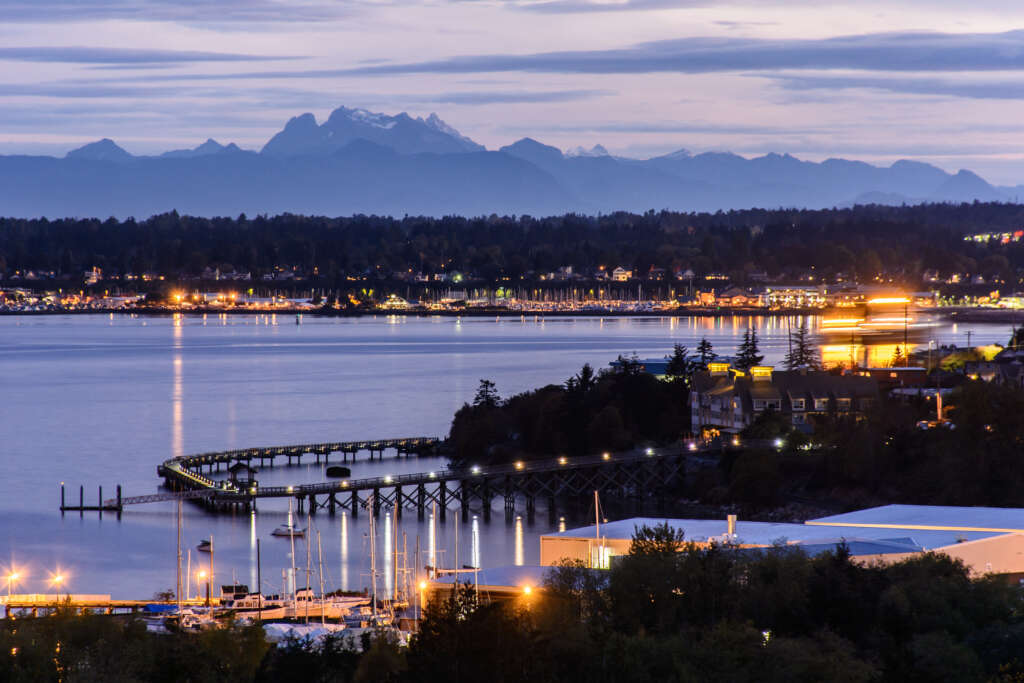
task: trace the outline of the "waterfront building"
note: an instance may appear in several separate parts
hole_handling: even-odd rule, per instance
[[[737,433],[753,423],[756,418],[767,410],[772,410],[784,416],[794,427],[808,429],[816,414],[862,414],[878,397],[878,384],[874,378],[854,375],[839,375],[805,369],[777,372],[773,366],[754,366],[746,373],[732,367],[728,361],[709,362],[708,371],[695,373],[691,379],[690,405],[692,431],[697,434],[709,428],[728,433]]]
[[[1024,579],[1024,509],[903,505],[888,505],[797,523],[737,521],[734,516],[718,520],[635,518],[558,532],[541,536],[540,560],[541,566],[553,566],[564,560],[579,560],[591,566],[610,566],[616,556],[628,554],[636,529],[666,524],[699,547],[720,543],[748,549],[764,549],[779,546],[798,548],[811,556],[845,546],[854,561],[862,564],[893,563],[926,553],[940,553],[962,561],[974,576],[993,574],[1015,581]]]

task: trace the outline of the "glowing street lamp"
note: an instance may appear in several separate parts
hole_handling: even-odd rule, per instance
[[[56,592],[57,602],[60,602],[60,588],[65,582],[66,578],[63,574],[58,571],[58,573],[52,576],[50,580],[51,584],[55,586]],[[70,599],[70,593],[69,595],[69,601]]]
[[[12,585],[18,581],[21,577],[21,573],[15,570],[9,573],[6,578],[8,585],[8,601],[10,601],[12,590]]]
[[[200,582],[206,582],[206,593],[205,604],[208,608],[210,605],[210,601],[211,587],[210,582],[211,578],[209,574],[205,570],[201,570],[198,574],[198,578]]]

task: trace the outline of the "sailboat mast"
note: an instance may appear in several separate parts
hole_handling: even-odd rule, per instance
[[[322,626],[325,622],[325,601],[323,575],[323,562],[320,530],[318,528],[317,533],[318,559],[319,568],[318,572],[319,576],[321,604],[321,616]]]
[[[372,493],[369,498],[369,506],[370,512],[369,516],[370,538],[371,568],[372,600],[372,611],[374,624],[376,625],[377,609],[377,592],[376,553],[375,530],[375,518],[373,511],[374,498]]]
[[[289,514],[288,518],[290,542],[291,546],[291,571],[292,595],[293,610],[297,608],[295,592],[296,575],[295,556],[294,527],[292,513],[293,500],[289,497]]]
[[[210,559],[209,564],[208,587],[206,606],[210,608],[211,604],[210,599],[211,599],[212,587],[214,584],[214,576],[213,572],[214,564],[214,548],[213,535],[211,532],[210,539]]]
[[[306,549],[307,562],[306,575],[306,579],[305,614],[305,623],[309,623],[309,602],[311,590],[311,511],[307,513],[307,525],[305,535],[307,548]],[[311,501],[310,507],[313,506]]]
[[[182,599],[181,595],[182,589],[182,552],[181,548],[182,534],[182,499],[179,497],[177,501],[177,550],[176,579],[176,596],[178,612],[180,616]]]

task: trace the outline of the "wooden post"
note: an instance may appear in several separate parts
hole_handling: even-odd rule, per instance
[[[60,509],[63,515],[65,508],[65,486],[62,481],[60,489],[61,493],[61,498]]]
[[[80,485],[80,502],[79,506],[80,516],[84,509],[84,485]]]

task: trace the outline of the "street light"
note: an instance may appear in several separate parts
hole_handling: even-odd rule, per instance
[[[12,584],[18,581],[22,577],[18,571],[13,571],[7,575],[8,591],[8,602],[10,601],[12,590]]]
[[[210,605],[210,596],[211,592],[210,579],[211,578],[205,570],[201,570],[198,574],[199,580],[206,583],[206,595],[205,604],[208,608]]]
[[[51,584],[55,586],[57,592],[56,595],[58,604],[60,601],[60,586],[65,582],[65,577],[59,572],[51,578]],[[70,593],[69,595],[69,602],[70,600]]]

